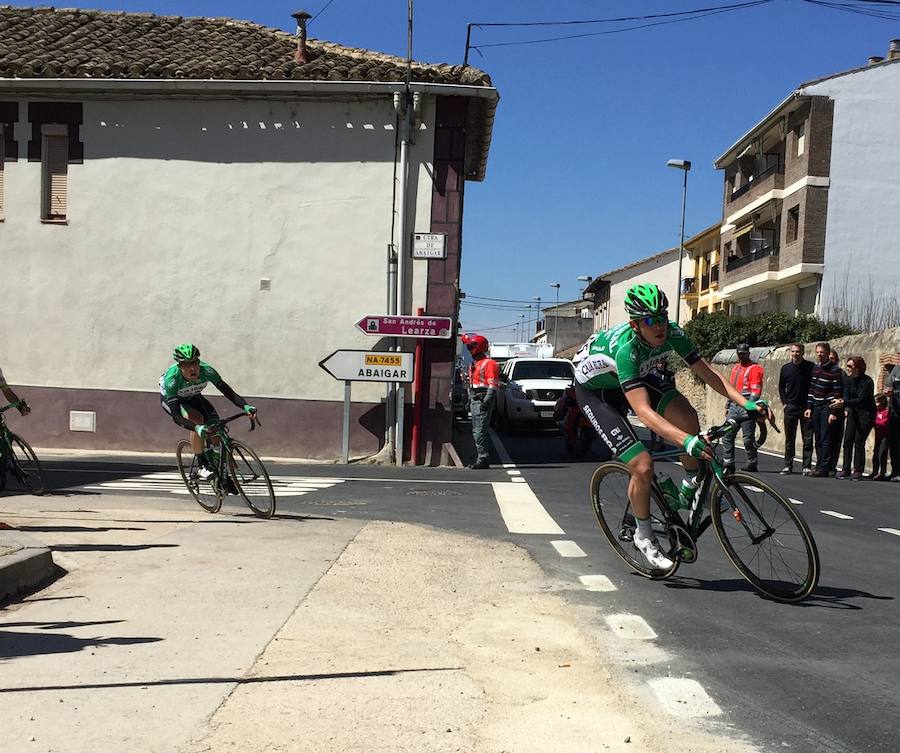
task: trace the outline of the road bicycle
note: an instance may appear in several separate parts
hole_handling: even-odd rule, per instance
[[[43,494],[45,490],[40,462],[30,445],[23,439],[9,429],[2,414],[13,408],[19,409],[28,407],[24,401],[19,401],[0,408],[0,490],[5,489],[10,479],[22,488],[33,494]]]
[[[233,416],[207,423],[206,454],[207,466],[213,473],[206,479],[201,478],[199,465],[189,440],[180,440],[176,451],[178,468],[186,487],[195,500],[208,512],[216,513],[221,509],[225,496],[230,493],[240,495],[256,516],[268,519],[274,515],[276,503],[272,483],[265,467],[257,454],[246,444],[231,437],[228,431],[227,424],[248,414],[240,413]],[[251,413],[251,432],[259,420]]]
[[[816,544],[808,526],[789,501],[773,487],[747,472],[727,472],[716,454],[718,443],[729,433],[734,434],[743,421],[757,419],[749,416],[707,429],[705,436],[715,454],[712,461],[700,460],[699,487],[691,509],[678,509],[677,503],[665,494],[656,477],[651,484],[651,526],[662,551],[674,564],[668,569],[652,568],[633,544],[636,522],[630,506],[628,489],[631,473],[627,465],[617,461],[603,463],[595,471],[591,480],[592,505],[600,527],[616,553],[635,571],[651,579],[670,578],[682,563],[694,563],[698,555],[697,539],[712,525],[729,560],[755,589],[775,600],[789,603],[801,601],[814,591],[819,579],[820,565]],[[653,454],[653,460],[674,459],[685,453],[677,449]],[[766,425],[759,421],[760,445],[766,438]]]

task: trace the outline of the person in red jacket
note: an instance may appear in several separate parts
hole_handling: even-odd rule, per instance
[[[496,361],[488,356],[489,345],[487,339],[480,334],[463,334],[462,339],[474,360],[469,369],[469,383],[470,409],[472,421],[472,432],[477,452],[477,459],[469,467],[475,469],[485,469],[489,467],[489,442],[487,433],[497,397],[499,386],[499,367]]]
[[[736,347],[738,362],[731,371],[730,382],[747,400],[758,401],[761,395],[764,375],[763,368],[750,360],[750,348],[748,344],[742,343]],[[741,469],[750,472],[757,472],[758,455],[755,440],[755,423],[747,421],[741,425],[745,449],[747,454],[747,464]],[[722,441],[724,452],[724,464],[727,470],[733,472],[735,467],[734,434],[729,433]],[[735,419],[747,415],[744,407],[729,400],[726,410],[726,417]]]

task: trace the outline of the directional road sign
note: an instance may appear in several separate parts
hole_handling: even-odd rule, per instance
[[[364,317],[355,324],[365,334],[377,336],[391,336],[425,338],[438,338],[447,339],[451,337],[452,327],[452,319],[448,317],[411,316],[368,315]]]
[[[319,362],[319,366],[337,379],[343,381],[391,382],[413,382],[414,353],[394,352],[378,352],[359,350],[338,350]]]

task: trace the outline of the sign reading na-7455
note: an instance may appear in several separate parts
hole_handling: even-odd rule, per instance
[[[337,379],[343,381],[406,382],[413,382],[414,370],[414,357],[412,353],[392,352],[378,352],[354,350],[337,350],[320,362],[319,366]]]
[[[452,319],[448,317],[371,315],[363,318],[356,323],[357,327],[366,334],[378,336],[391,336],[425,338],[439,338],[446,339],[451,337],[452,327]]]

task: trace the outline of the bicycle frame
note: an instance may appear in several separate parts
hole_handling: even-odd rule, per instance
[[[226,418],[209,423],[209,438],[205,440],[205,452],[215,451],[216,455],[216,467],[211,469],[215,471],[220,480],[228,479],[229,471],[227,464],[227,458],[231,450],[232,440],[227,428],[227,424],[237,419],[249,415],[243,412]],[[255,429],[256,421],[255,417],[250,415],[251,426],[250,431]],[[214,439],[220,440],[217,444],[212,443]]]

